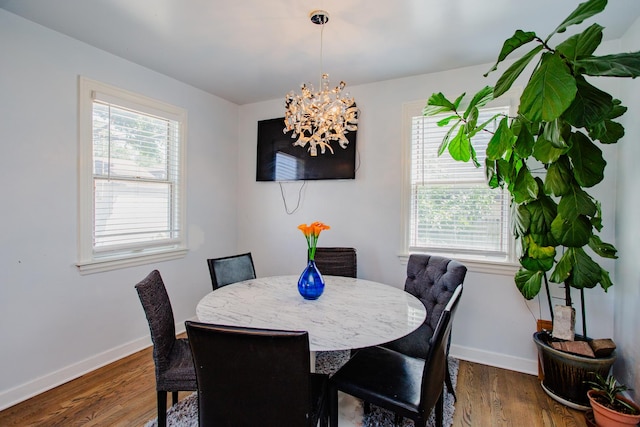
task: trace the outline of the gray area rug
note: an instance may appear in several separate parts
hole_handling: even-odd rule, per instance
[[[169,409],[167,413],[167,427],[198,427],[197,393],[193,393]],[[316,372],[331,374],[337,371],[349,358],[349,351],[337,351],[333,352],[318,352],[316,359]],[[372,427],[394,427],[394,413],[371,404],[371,412],[352,424],[353,426]],[[443,426],[451,427],[455,408],[453,396],[445,391]],[[454,389],[456,388],[459,363],[457,359],[449,358],[449,365]],[[433,412],[428,421],[427,426],[435,427],[435,416]],[[157,418],[146,423],[145,427],[157,427]],[[413,421],[405,419],[402,427],[414,426]]]

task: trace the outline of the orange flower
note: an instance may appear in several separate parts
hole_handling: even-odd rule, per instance
[[[308,256],[309,260],[314,260],[315,256],[316,248],[318,239],[321,231],[330,229],[331,227],[321,222],[316,221],[310,225],[304,224],[299,225],[298,227],[302,232],[304,234],[307,241],[308,249]]]

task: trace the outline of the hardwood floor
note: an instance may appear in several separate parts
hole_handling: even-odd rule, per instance
[[[150,349],[146,349],[0,412],[0,426],[142,426],[156,414],[154,367]],[[586,426],[583,413],[568,408],[548,398],[539,385],[537,377],[469,362],[461,361],[457,386],[457,400],[453,426],[521,426],[525,427]],[[180,399],[186,397],[189,393],[180,393]]]

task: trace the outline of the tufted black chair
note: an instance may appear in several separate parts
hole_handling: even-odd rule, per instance
[[[337,427],[338,415],[338,389],[364,401],[366,409],[371,403],[394,412],[396,416],[395,426],[402,425],[402,416],[412,419],[417,427],[425,427],[431,411],[435,408],[436,426],[443,426],[443,392],[447,361],[447,343],[450,336],[452,321],[462,289],[461,284],[456,290],[441,315],[430,340],[429,350],[425,359],[412,357],[393,350],[378,346],[361,349],[338,370],[330,379],[329,399],[330,407],[330,423],[332,427]]]
[[[213,290],[229,284],[256,278],[256,275],[251,253],[241,254],[207,260],[208,265],[212,281]]]
[[[327,425],[326,398],[328,375],[311,373],[308,331],[285,331],[217,325],[188,321],[185,324],[195,363],[198,388],[198,408],[199,426],[236,426],[240,427],[271,426],[315,427],[320,419],[322,427]]]
[[[188,339],[176,339],[174,318],[170,301],[164,284],[159,272],[155,270],[135,286],[147,318],[149,324],[153,346],[153,356],[155,367],[158,419],[158,427],[166,427],[167,392],[172,392],[172,403],[176,405],[178,398],[178,391],[193,391],[197,389],[195,372]]]
[[[429,341],[444,309],[457,286],[463,283],[467,270],[465,266],[454,260],[442,257],[423,254],[411,254],[407,266],[407,276],[404,289],[419,299],[427,309],[427,316],[424,323],[417,329],[408,335],[397,340],[382,345],[383,346],[413,357],[426,358],[429,350]],[[455,397],[449,373],[447,373],[447,388]],[[449,344],[447,342],[447,354]]]
[[[357,278],[357,257],[355,248],[339,247],[316,247],[315,261],[319,270],[322,275],[331,275]]]

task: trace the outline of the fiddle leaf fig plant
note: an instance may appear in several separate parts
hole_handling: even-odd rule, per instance
[[[515,277],[515,284],[525,298],[531,299],[538,295],[544,281],[550,303],[548,280],[565,285],[565,305],[572,306],[570,288],[582,290],[599,285],[606,291],[612,284],[609,274],[593,257],[616,258],[616,248],[598,237],[603,225],[601,204],[587,191],[603,180],[606,162],[599,144],[614,144],[624,136],[624,127],[615,120],[627,111],[619,100],[593,85],[588,77],[637,77],[640,73],[640,52],[611,54],[602,56],[593,55],[603,39],[603,27],[595,23],[553,46],[550,41],[555,36],[603,11],[607,0],[589,0],[580,4],[553,32],[543,39],[534,32],[518,30],[504,42],[496,63],[485,75],[497,70],[499,65],[518,49],[529,47],[528,51],[509,66],[498,79],[494,87],[484,87],[462,108],[465,93],[451,101],[442,92],[431,95],[423,111],[424,115],[446,114],[438,124],[451,126],[439,148],[440,155],[446,151],[455,159],[480,165],[473,144],[473,137],[480,132],[488,132],[487,125],[497,119],[498,124],[486,149],[485,168],[488,184],[494,188],[505,188],[510,192],[514,235],[520,246],[520,268]],[[478,123],[479,109],[508,91],[526,69],[533,69],[522,91],[517,116],[510,117],[499,114],[487,122]]]

